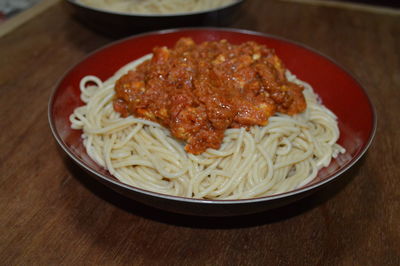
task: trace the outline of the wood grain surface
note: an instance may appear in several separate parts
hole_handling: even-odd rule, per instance
[[[309,197],[294,204],[268,212],[247,216],[228,218],[206,218],[182,216],[153,209],[123,197],[96,182],[72,162],[58,147],[51,134],[47,119],[47,105],[52,88],[65,72],[88,53],[114,40],[99,34],[82,25],[67,12],[63,3],[57,3],[29,21],[0,38],[0,265],[400,265],[400,175],[398,155],[400,151],[400,22],[400,16],[393,12],[386,13],[327,6],[310,5],[298,2],[251,0],[246,3],[242,16],[232,27],[254,30],[277,35],[306,44],[331,57],[362,81],[375,106],[378,117],[378,127],[375,139],[366,155],[337,181]]]

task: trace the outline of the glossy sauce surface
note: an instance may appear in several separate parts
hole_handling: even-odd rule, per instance
[[[210,148],[219,149],[225,132],[227,128],[249,127],[255,125],[266,126],[269,117],[279,112],[291,115],[304,111],[306,107],[305,99],[302,93],[303,88],[286,80],[285,73],[286,69],[273,50],[253,42],[248,42],[238,45],[233,45],[224,40],[216,42],[205,42],[198,45],[190,38],[181,38],[172,50],[165,47],[157,47],[153,49],[153,58],[141,64],[134,70],[130,71],[116,82],[115,90],[114,109],[123,116],[131,115],[157,122],[168,128],[173,136],[187,142],[185,149],[188,153],[199,154]]]

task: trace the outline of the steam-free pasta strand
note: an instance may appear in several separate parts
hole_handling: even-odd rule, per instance
[[[299,84],[305,88],[303,92],[307,103],[306,112],[291,116],[278,113],[271,117],[266,126],[254,126],[247,130],[243,128],[231,128],[226,131],[220,150],[208,149],[199,156],[185,152],[183,142],[173,137],[167,129],[156,123],[147,120],[131,117],[122,118],[112,107],[112,100],[114,96],[114,82],[129,69],[133,68],[149,57],[145,57],[129,64],[108,80],[102,81],[92,75],[83,78],[81,84],[81,97],[85,105],[76,109],[70,118],[73,128],[82,130],[83,142],[90,157],[97,163],[106,168],[120,181],[136,187],[152,191],[176,196],[211,199],[240,199],[267,196],[292,190],[311,182],[316,176],[319,169],[328,165],[332,159],[345,150],[336,143],[339,137],[339,131],[335,115],[322,105],[318,97],[307,83],[301,81],[287,70],[286,76],[289,81]]]
[[[189,12],[194,12],[199,11],[208,10],[220,7],[236,2],[236,0],[78,0],[78,2],[88,6],[111,11],[127,13],[146,14],[175,14]]]

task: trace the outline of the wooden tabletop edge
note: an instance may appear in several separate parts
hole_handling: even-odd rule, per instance
[[[367,4],[353,3],[345,2],[331,1],[309,0],[282,0],[280,1],[288,2],[292,2],[321,6],[340,8],[359,11],[369,12],[390,15],[400,15],[400,9],[387,7],[369,5]]]

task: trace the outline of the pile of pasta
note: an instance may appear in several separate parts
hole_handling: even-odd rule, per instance
[[[304,186],[315,178],[320,168],[330,165],[331,159],[346,151],[336,143],[339,137],[339,131],[336,116],[322,104],[310,85],[298,79],[287,70],[286,75],[288,80],[304,87],[303,91],[307,104],[307,109],[303,113],[291,116],[278,113],[270,117],[267,126],[254,126],[247,130],[243,128],[231,128],[226,130],[222,146],[218,150],[210,149],[199,155],[188,154],[184,149],[184,143],[172,137],[167,129],[156,123],[131,116],[123,118],[113,108],[114,84],[121,76],[144,61],[150,59],[150,54],[123,67],[109,79],[103,81],[94,76],[86,76],[80,82],[81,98],[85,105],[77,108],[70,117],[72,128],[83,131],[82,138],[88,154],[95,162],[104,167],[120,181],[132,186],[159,193],[192,198],[213,199],[241,199],[259,197],[283,193]]]
[[[79,0],[77,1],[85,5],[101,9],[113,11],[118,12],[130,13],[147,14],[173,14],[180,13],[201,11],[208,10],[220,7],[236,2],[236,0]]]

